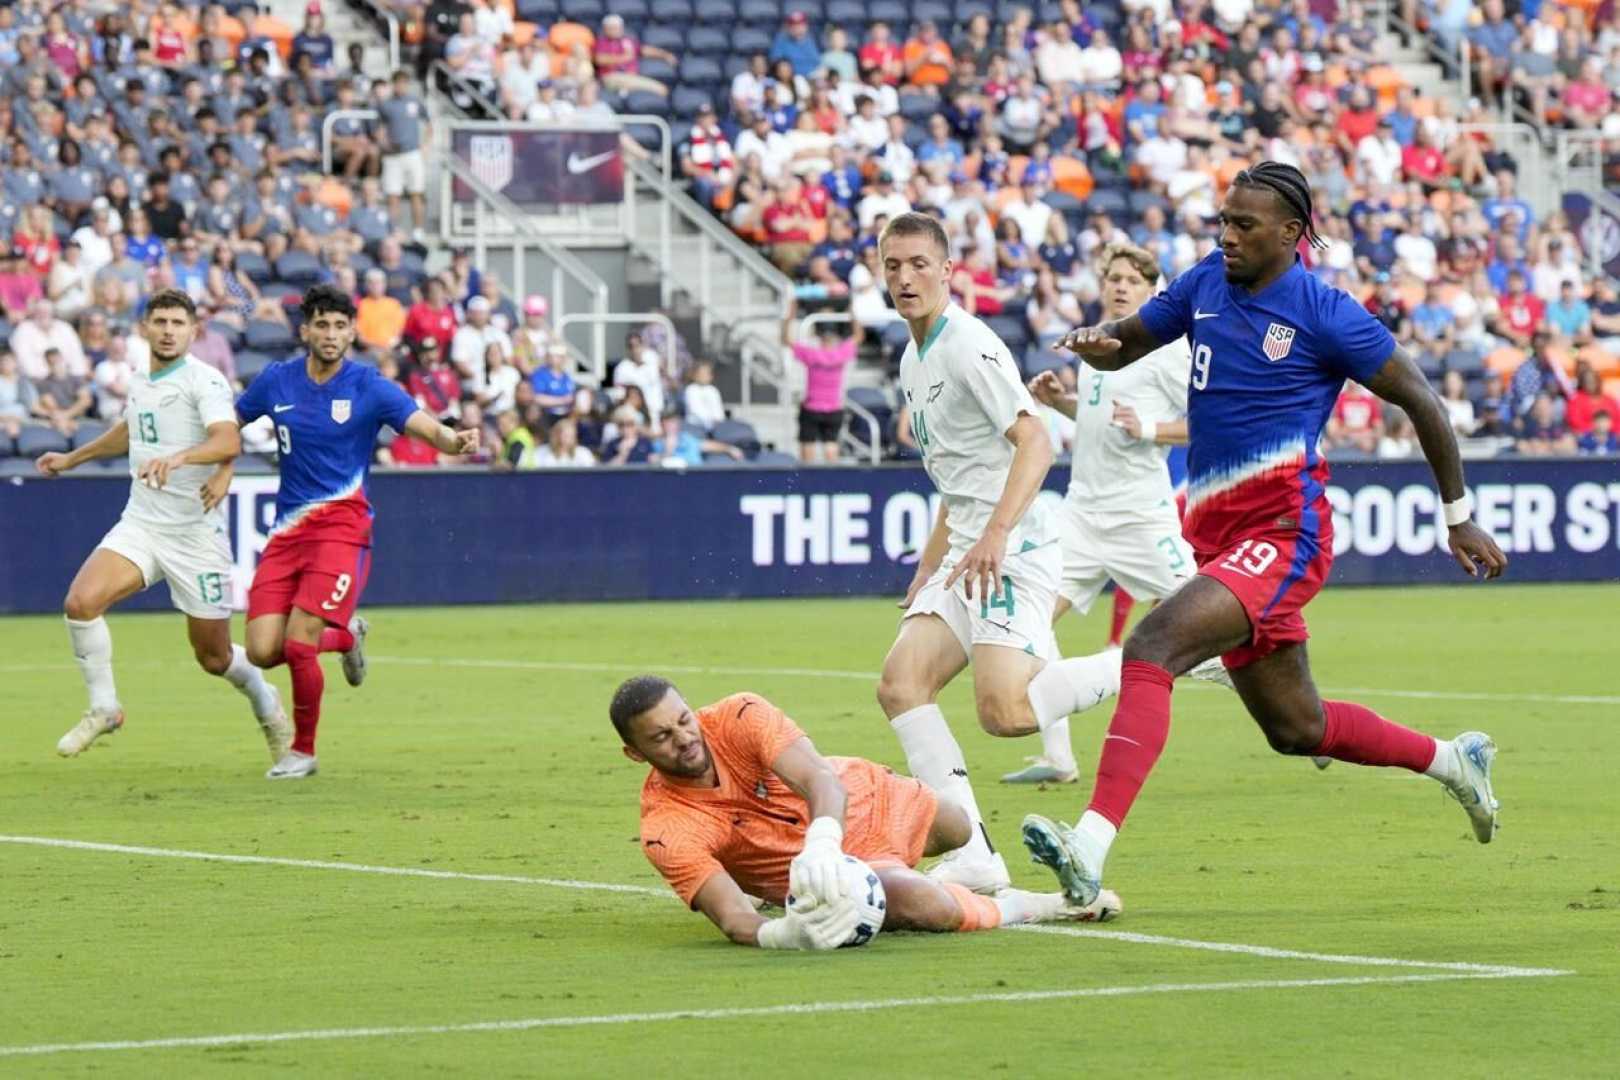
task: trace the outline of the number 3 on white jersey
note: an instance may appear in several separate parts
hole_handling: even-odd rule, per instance
[[[1212,352],[1207,345],[1199,344],[1196,348],[1194,353],[1191,385],[1195,389],[1200,391],[1206,388],[1209,382],[1212,359]]]
[[[1272,544],[1265,541],[1256,541],[1251,539],[1244,541],[1223,560],[1223,568],[1234,570],[1258,577],[1277,559],[1280,551]]]

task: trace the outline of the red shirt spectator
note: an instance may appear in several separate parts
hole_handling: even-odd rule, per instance
[[[439,464],[439,452],[432,444],[408,434],[401,434],[388,446],[389,456],[393,465],[401,467],[431,467]]]
[[[1528,292],[1515,294],[1511,293],[1501,298],[1500,305],[1501,315],[1514,334],[1527,338],[1542,324],[1545,312],[1545,305],[1537,296]]]
[[[1402,167],[1407,180],[1416,180],[1426,185],[1437,186],[1445,179],[1447,172],[1446,156],[1436,147],[1415,142],[1402,150]]]
[[[413,345],[429,337],[435,338],[441,343],[449,343],[459,325],[453,309],[442,297],[442,287],[435,282],[429,284],[427,298],[412,305],[407,314],[403,335],[406,342]]]
[[[810,244],[810,235],[806,219],[813,214],[803,196],[793,199],[786,192],[763,212],[763,221],[769,244]]]
[[[166,67],[172,67],[185,63],[187,52],[186,38],[178,30],[172,27],[159,25],[152,35],[153,56],[157,63]]]
[[[819,221],[826,220],[830,198],[827,189],[818,183],[804,188],[802,202],[805,209],[812,217]]]
[[[1369,107],[1362,109],[1346,108],[1339,116],[1336,127],[1352,147],[1358,146],[1362,139],[1373,134],[1376,129],[1379,117],[1375,109]]]
[[[461,390],[460,379],[454,368],[447,363],[434,362],[414,368],[407,381],[406,389],[423,410],[441,420],[452,418],[459,413]]]
[[[879,70],[881,83],[896,85],[903,70],[902,50],[889,36],[889,29],[886,24],[878,23],[872,27],[873,37],[857,51],[859,69],[875,68]]]
[[[982,317],[1003,314],[1004,304],[994,291],[997,286],[995,274],[990,268],[970,262],[958,266],[958,273],[965,273],[971,278],[976,287],[972,314]]]

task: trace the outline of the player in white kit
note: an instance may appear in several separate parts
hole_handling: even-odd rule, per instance
[[[1035,499],[1053,459],[1052,443],[1009,349],[985,324],[950,301],[948,285],[952,267],[945,234],[936,220],[920,213],[904,213],[891,220],[878,243],[886,287],[912,332],[901,363],[900,380],[925,468],[942,497],[940,512],[903,601],[905,615],[880,677],[877,698],[901,742],[911,774],[966,810],[975,826],[973,839],[930,871],[934,879],[992,893],[1010,885],[1005,863],[989,841],[971,788],[963,756],[936,702],[939,692],[971,662],[978,719],[985,732],[1003,737],[1032,734],[1039,728],[1033,701],[1043,683],[1068,683],[1074,661],[1054,662],[1051,627],[1062,567],[1052,523]]]
[[[77,755],[101,735],[118,731],[125,721],[112,674],[112,642],[103,614],[116,603],[165,579],[175,607],[186,615],[192,652],[203,670],[226,679],[249,699],[274,761],[283,755],[293,736],[278,693],[230,636],[233,566],[222,508],[230,476],[214,467],[231,461],[241,452],[233,389],[221,373],[187,354],[197,331],[195,304],[185,292],[166,288],[151,296],[140,327],[151,348],[150,372],[133,376],[125,417],[97,439],[69,453],[45,453],[36,463],[41,474],[52,478],[91,460],[128,455],[133,483],[122,517],[80,567],[65,598],[64,611],[74,652],[89,693],[89,706],[78,724],[61,737],[57,749],[64,757]]]

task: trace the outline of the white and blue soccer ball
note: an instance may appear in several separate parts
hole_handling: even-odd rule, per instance
[[[859,912],[859,920],[850,935],[840,947],[845,948],[864,946],[872,941],[880,931],[886,915],[886,894],[881,879],[866,863],[851,855],[845,854],[841,865],[840,882],[843,895],[855,904]],[[804,914],[814,905],[814,901],[805,901],[789,893],[786,904],[789,912]]]

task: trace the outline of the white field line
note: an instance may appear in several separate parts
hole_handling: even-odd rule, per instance
[[[280,866],[302,869],[343,871],[394,876],[503,883],[580,890],[588,890],[672,899],[667,890],[643,886],[574,880],[393,867],[333,861],[214,853],[40,837],[0,835],[0,843],[140,856],[240,864]],[[1396,958],[1306,952],[1238,943],[1213,942],[1102,929],[1065,926],[1018,927],[1023,931],[1105,939],[1128,943],[1256,956],[1268,959],[1281,959],[1360,966],[1396,967],[1470,975],[1511,976],[1524,977],[1573,974],[1562,970],[1460,962],[1434,962]]]
[[[1361,695],[1405,699],[1472,702],[1620,706],[1620,695],[1597,695],[1436,690],[1319,686],[1321,693],[1340,695]],[[401,666],[570,672],[622,676],[631,670],[627,664],[598,662],[369,656],[369,662]],[[786,677],[848,680],[875,683],[879,673],[852,670],[791,667],[751,667],[646,663],[638,667],[670,675],[706,675],[740,677]],[[77,670],[76,664],[65,663],[0,664],[0,674]],[[119,668],[155,669],[172,667],[172,663],[160,661],[119,661]],[[1197,692],[1217,690],[1221,687],[1184,679],[1180,688]]]
[[[794,1003],[770,1006],[679,1010],[660,1012],[551,1017],[435,1025],[344,1028],[160,1038],[139,1040],[0,1046],[0,1058],[76,1053],[163,1049],[183,1049],[373,1038],[404,1038],[450,1034],[521,1032],[530,1030],[656,1023],[674,1021],[720,1021],[745,1018],[875,1012],[908,1008],[934,1008],[1000,1003],[1022,1003],[1180,993],[1210,993],[1425,983],[1457,980],[1518,978],[1541,972],[1498,971],[1485,973],[1442,973],[1283,980],[1253,980],[1198,983],[1173,983],[830,1002]]]

